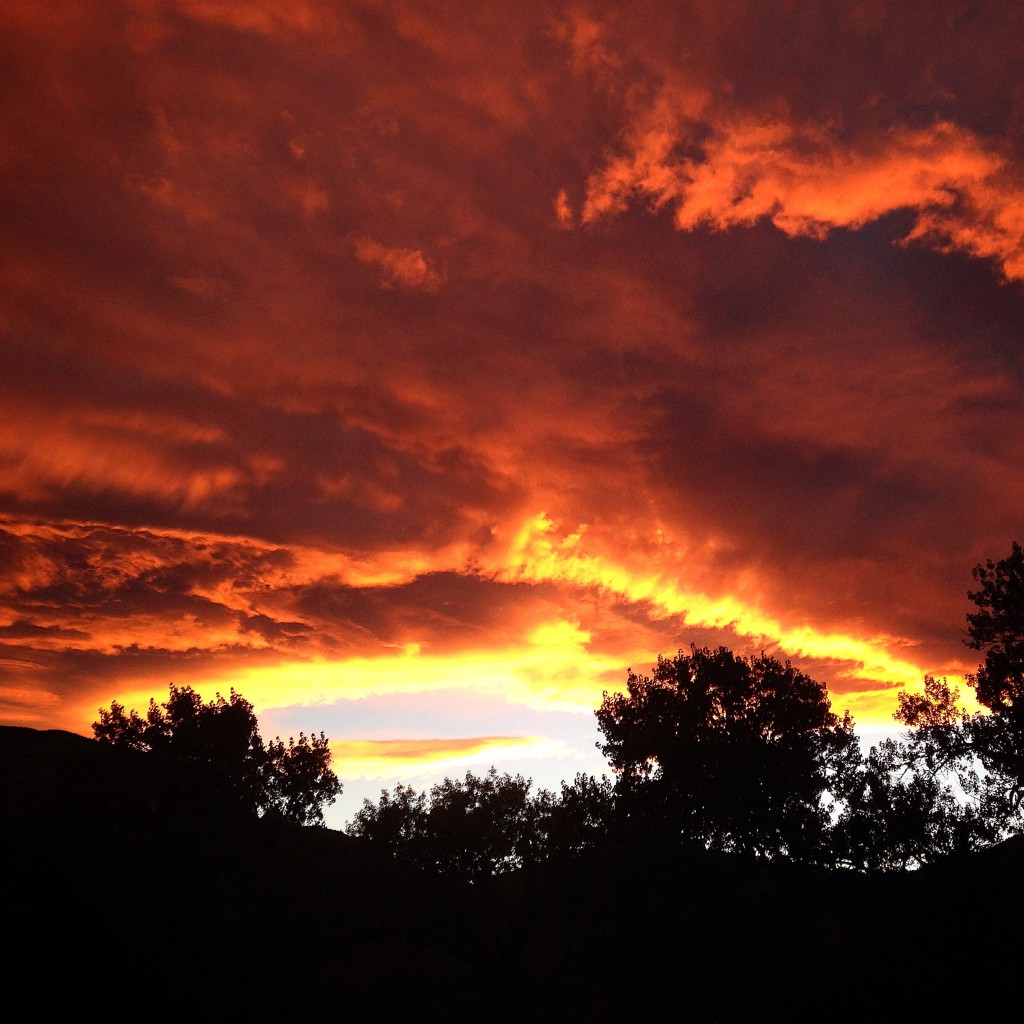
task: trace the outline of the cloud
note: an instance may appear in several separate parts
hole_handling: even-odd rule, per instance
[[[967,129],[944,121],[924,129],[895,128],[860,145],[846,143],[824,128],[746,119],[725,125],[691,122],[674,110],[670,99],[662,99],[631,126],[625,152],[610,159],[588,182],[582,217],[584,224],[625,209],[632,198],[644,199],[654,208],[669,205],[679,230],[746,228],[765,218],[787,235],[823,238],[837,228],[855,229],[904,208],[918,214],[904,241],[932,242],[944,251],[961,250],[975,256],[994,257],[1009,278],[1020,277],[1024,259],[1024,207],[1019,198],[1019,185],[1009,173],[1004,158]],[[698,149],[699,156],[684,155]]]
[[[785,650],[868,717],[891,714],[894,689],[920,672],[971,669],[959,637],[971,564],[1000,554],[1021,528],[1020,418],[1022,13],[1007,5],[801,5],[752,2],[558,5],[527,10],[499,5],[140,2],[115,5],[5,4],[0,92],[0,186],[8,200],[0,230],[0,674],[6,718],[87,729],[98,705],[162,693],[171,679],[212,691],[235,685],[270,715],[292,707],[295,732],[365,701],[486,692],[507,718],[418,731],[388,703],[374,704],[350,740],[430,735],[551,737],[539,718],[582,720],[625,671],[692,642]]]
[[[364,238],[356,241],[356,257],[363,263],[376,264],[381,269],[384,286],[418,289],[430,292],[436,291],[442,282],[441,275],[429,267],[421,251],[417,249],[386,247],[372,239]]]
[[[557,745],[543,739],[511,736],[486,736],[454,739],[405,739],[333,741],[331,747],[335,769],[342,777],[360,779],[407,777],[442,772],[484,761],[499,761],[511,759],[551,757],[557,750]]]
[[[184,16],[211,24],[225,26],[241,31],[250,31],[268,35],[276,35],[283,30],[294,29],[307,32],[313,27],[314,19],[311,5],[303,0],[256,0],[241,7],[229,0],[178,0],[178,6]]]
[[[570,229],[573,225],[573,212],[568,200],[566,192],[563,188],[557,195],[554,204],[555,213],[558,224],[561,229]]]

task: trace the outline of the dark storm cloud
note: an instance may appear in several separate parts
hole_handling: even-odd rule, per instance
[[[311,619],[323,622],[325,630],[358,630],[381,644],[394,645],[415,642],[429,646],[431,650],[456,650],[461,646],[503,645],[516,642],[525,624],[577,610],[577,602],[560,594],[555,586],[501,582],[475,575],[440,572],[424,574],[404,584],[381,587],[348,587],[327,578],[295,590],[295,609]]]
[[[142,711],[149,696],[162,696],[170,683],[183,684],[254,666],[278,664],[280,656],[277,652],[245,646],[172,650],[150,647],[127,646],[106,652],[69,645],[51,650],[5,643],[0,660],[0,707],[7,719],[36,727],[61,727],[87,731],[98,707],[108,705],[118,694],[136,693],[135,706]],[[223,686],[225,694],[230,684]]]
[[[257,633],[270,643],[286,643],[303,639],[310,632],[310,628],[307,624],[299,622],[279,622],[264,614],[260,613],[252,615],[241,613],[239,620],[240,629],[244,632],[252,632]]]
[[[16,620],[10,624],[0,627],[0,638],[12,640],[25,639],[29,640],[52,639],[68,642],[75,641],[88,641],[90,635],[80,630],[64,628],[57,626],[41,626],[25,620]]]

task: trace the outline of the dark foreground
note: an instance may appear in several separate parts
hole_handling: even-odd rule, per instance
[[[187,778],[165,776],[150,759],[66,733],[0,728],[0,822],[4,864],[2,902],[7,943],[3,1007],[9,1020],[49,1020],[93,1010],[107,1020],[259,1021],[280,1014],[371,1021],[644,1021],[652,1019],[738,1021],[812,1015],[820,1020],[947,1018],[964,999],[972,1016],[1004,1015],[1016,999],[1022,951],[1024,839],[1016,839],[981,854],[907,874],[873,877],[743,861],[630,842],[472,885],[412,873],[341,833],[245,819],[211,800]]]

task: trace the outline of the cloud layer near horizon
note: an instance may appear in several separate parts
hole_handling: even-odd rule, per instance
[[[550,5],[536,14],[488,5],[123,0],[117,3],[9,3],[0,14],[7,72],[0,86],[0,172],[7,210],[0,224],[0,714],[5,722],[86,730],[98,704],[161,692],[168,681],[241,690],[268,713],[306,704],[310,730],[338,701],[378,701],[386,694],[484,691],[534,714],[506,733],[470,716],[432,739],[481,745],[499,736],[544,738],[543,714],[586,714],[626,673],[691,642],[778,651],[830,683],[835,703],[868,720],[889,716],[893,690],[929,672],[959,674],[973,667],[959,640],[973,564],[1005,553],[1021,530],[1024,85],[1024,17],[1015,5],[578,4]],[[338,741],[402,740],[361,727]]]

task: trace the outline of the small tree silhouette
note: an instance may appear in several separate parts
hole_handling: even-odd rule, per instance
[[[92,725],[95,738],[101,742],[150,753],[167,761],[190,764],[211,791],[229,798],[244,810],[257,815],[272,814],[302,824],[323,824],[323,808],[333,803],[343,788],[332,769],[329,742],[323,733],[284,742],[279,737],[264,745],[251,703],[232,690],[227,700],[219,694],[206,704],[191,687],[170,685],[168,700],[161,706],[152,698],[145,718],[114,701],[108,709],[99,709],[99,720]]]
[[[447,779],[433,786],[428,794],[399,784],[392,795],[383,790],[376,805],[367,799],[349,827],[351,833],[377,843],[398,856],[433,871],[470,879],[507,872],[539,857],[541,847],[539,825],[544,800],[531,797],[531,781],[520,775],[499,774],[494,766],[482,777],[467,771],[464,779]]]

